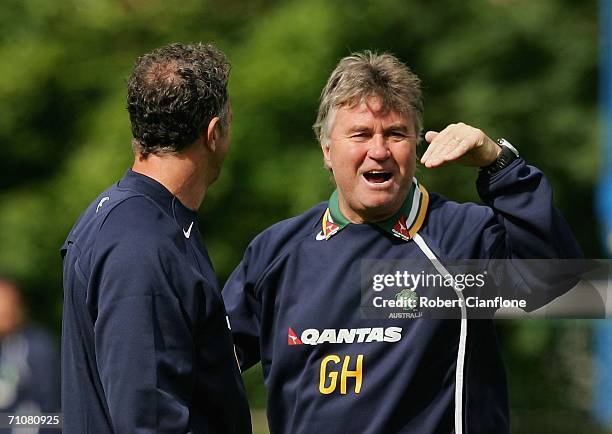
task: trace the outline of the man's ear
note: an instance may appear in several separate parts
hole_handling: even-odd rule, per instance
[[[323,153],[324,161],[324,167],[331,170],[331,157],[330,153],[331,153],[330,147],[330,143],[328,142],[321,142],[321,148]]]
[[[219,117],[213,117],[209,123],[206,132],[206,145],[209,150],[213,152],[216,150],[217,141],[221,134],[221,126]]]

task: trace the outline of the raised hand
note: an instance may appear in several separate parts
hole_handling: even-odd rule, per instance
[[[483,167],[490,164],[494,161],[502,148],[490,138],[481,130],[463,123],[458,123],[449,125],[440,132],[432,131],[428,131],[425,135],[425,140],[430,144],[421,159],[421,163],[428,168],[433,168],[438,167],[450,162],[457,162],[464,165],[470,166]]]

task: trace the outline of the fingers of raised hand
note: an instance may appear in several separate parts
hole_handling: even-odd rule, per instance
[[[435,136],[429,134],[429,132],[425,135],[426,140],[430,143],[428,148],[421,159],[421,163],[429,168],[433,167],[437,167],[447,162],[454,161],[460,158],[477,146],[482,143],[483,139],[479,136],[484,135],[481,131],[463,123],[451,124]]]

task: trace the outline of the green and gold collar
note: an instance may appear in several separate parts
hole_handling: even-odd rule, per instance
[[[422,225],[426,215],[429,198],[427,190],[413,177],[411,188],[401,209],[390,218],[375,224],[385,231],[393,235],[408,241],[413,238]],[[323,239],[327,240],[351,223],[348,220],[341,212],[339,206],[337,189],[331,195],[328,206],[322,218],[322,231]]]

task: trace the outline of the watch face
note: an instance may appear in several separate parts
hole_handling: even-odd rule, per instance
[[[500,146],[510,149],[515,156],[518,157],[519,157],[519,153],[517,149],[509,142],[505,139],[503,138],[501,138],[497,141]]]

